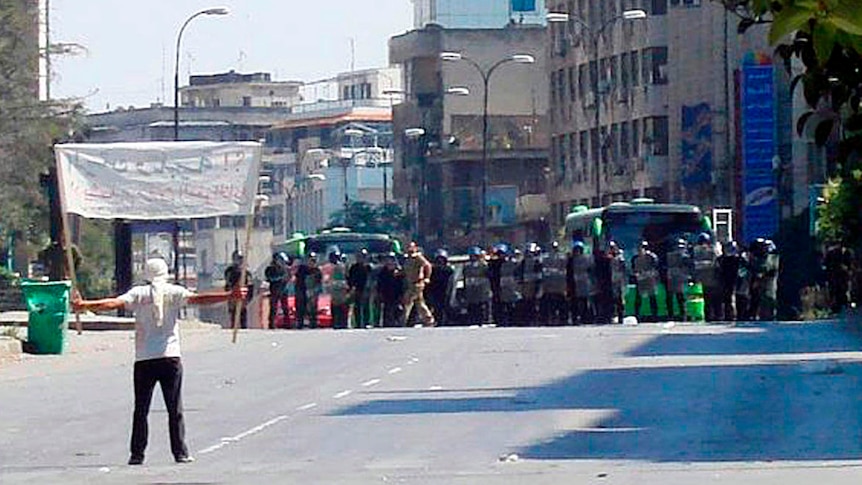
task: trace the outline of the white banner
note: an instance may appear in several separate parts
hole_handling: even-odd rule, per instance
[[[253,142],[145,142],[139,143],[87,144],[56,145],[55,150],[61,193],[66,211],[91,219],[161,220],[204,218],[225,215],[246,215],[251,213],[258,185],[261,156],[261,144]]]

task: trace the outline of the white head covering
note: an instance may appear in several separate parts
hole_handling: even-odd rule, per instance
[[[161,327],[163,324],[165,315],[164,294],[164,287],[169,284],[169,271],[168,266],[164,259],[160,258],[153,258],[146,261],[145,272],[145,277],[151,287],[153,302],[153,313],[156,326]]]

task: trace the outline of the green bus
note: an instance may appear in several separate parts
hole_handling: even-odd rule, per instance
[[[336,228],[312,235],[295,234],[292,238],[285,242],[274,246],[274,252],[283,252],[292,258],[301,258],[312,252],[316,253],[324,260],[330,252],[337,248],[341,254],[351,257],[363,249],[367,250],[371,256],[379,256],[391,253],[401,254],[402,250],[400,242],[386,234],[371,234],[354,232],[346,228]]]
[[[649,242],[652,250],[659,258],[660,267],[666,267],[666,254],[675,247],[679,239],[684,239],[693,244],[702,232],[713,236],[711,221],[696,206],[680,204],[659,204],[650,199],[636,199],[630,203],[614,203],[605,207],[593,209],[583,206],[575,207],[566,219],[566,237],[570,242],[579,241],[584,243],[589,253],[595,248],[606,250],[610,242],[614,241],[622,249],[629,267],[638,247],[643,240]],[[667,316],[667,311],[664,285],[660,283],[658,293],[658,316]],[[635,315],[634,302],[634,289],[630,286],[626,295],[627,315]],[[645,301],[638,314],[647,316],[650,312]]]

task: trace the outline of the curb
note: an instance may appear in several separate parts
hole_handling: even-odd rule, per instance
[[[0,337],[0,359],[20,356],[22,349],[22,345],[20,340],[9,337]]]

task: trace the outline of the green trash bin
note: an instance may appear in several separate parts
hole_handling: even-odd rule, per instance
[[[686,288],[685,297],[686,311],[686,315],[689,321],[700,323],[705,323],[705,303],[703,287],[701,283],[690,283]]]
[[[41,354],[62,354],[66,347],[69,317],[69,308],[71,284],[69,281],[51,282],[25,282],[21,284],[29,315],[28,324],[28,341],[32,346],[35,352]]]

